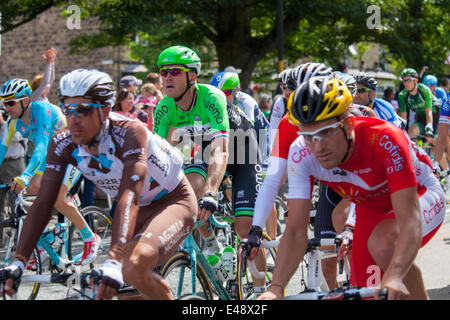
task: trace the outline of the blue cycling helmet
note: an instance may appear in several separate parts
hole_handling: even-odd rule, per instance
[[[13,79],[9,80],[5,83],[3,85],[0,91],[0,98],[6,100],[4,99],[14,98],[12,97],[19,98],[24,97],[31,96],[32,90],[30,85],[28,81],[24,79],[20,79],[16,78],[17,79]]]
[[[436,76],[432,75],[426,75],[423,79],[423,83],[428,86],[436,86],[438,82],[438,80]]]
[[[240,87],[240,81],[239,77],[237,73],[229,72],[219,72],[211,78],[210,83],[212,85],[222,90],[232,90]]]

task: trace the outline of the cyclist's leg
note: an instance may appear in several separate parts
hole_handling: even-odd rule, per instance
[[[336,236],[336,232],[333,226],[332,217],[333,210],[342,198],[334,191],[326,186],[327,185],[320,184],[320,192],[314,224],[314,233],[315,238],[333,238]],[[323,259],[322,264],[323,274],[330,289],[336,288],[338,286],[337,277],[337,258],[333,257],[331,258]]]
[[[190,165],[185,168],[185,174],[190,184],[194,190],[197,200],[202,197],[205,184],[206,184],[208,167],[204,162],[200,164],[194,164]],[[220,249],[219,244],[212,229],[209,229],[208,224],[201,224],[197,229],[202,237],[205,239],[207,248],[213,248],[207,252],[212,253],[212,251],[217,251]]]
[[[84,250],[81,262],[84,265],[92,262],[96,258],[98,246],[101,240],[99,236],[92,231],[84,217],[80,213],[76,205],[67,198],[67,195],[71,187],[76,184],[77,180],[81,177],[80,171],[71,165],[68,165],[65,176],[55,203],[55,209],[62,214],[73,223],[78,230],[84,243]]]
[[[187,179],[183,178],[178,187],[169,194],[147,206],[139,208],[135,235],[127,246],[122,270],[125,282],[133,286],[147,299],[174,299],[170,291],[168,284],[162,279],[160,275],[153,271],[156,266],[160,265],[169,259],[172,254],[177,250],[178,246],[192,230],[197,218],[198,211],[198,207],[195,194]]]
[[[418,135],[423,134],[424,131],[421,124],[419,122],[415,122],[413,123],[412,123],[408,131],[408,135],[411,137],[414,137]]]
[[[257,158],[255,163],[251,163],[250,157],[246,155],[246,157],[250,163],[240,164],[236,164],[230,167],[230,172],[233,177],[232,186],[233,211],[235,216],[235,228],[237,233],[241,239],[248,238],[248,232],[252,224],[252,220],[254,212],[255,202],[263,180],[263,168],[260,162]],[[258,254],[255,259],[255,263],[259,271],[266,270],[266,257],[265,250],[259,250]],[[262,291],[265,285],[265,279],[259,279],[253,278],[255,289]],[[244,150],[248,152],[249,148]]]

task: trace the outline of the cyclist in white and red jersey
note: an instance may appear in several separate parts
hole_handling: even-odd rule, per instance
[[[418,163],[429,159],[418,156],[405,132],[389,123],[379,119],[353,116],[347,111],[352,102],[352,96],[347,87],[339,80],[328,77],[316,77],[303,84],[293,93],[292,104],[288,105],[290,120],[300,127],[301,136],[291,145],[288,161],[289,196],[288,203],[290,213],[287,226],[279,245],[272,285],[260,298],[275,299],[282,297],[284,288],[295,271],[306,250],[311,189],[314,180],[318,180],[334,189],[343,197],[353,202],[356,208],[356,222],[354,234],[351,269],[351,284],[359,286],[371,286],[379,284],[379,288],[389,288],[389,299],[401,299],[405,298],[426,299],[427,295],[420,270],[413,262],[420,247],[426,244],[442,224],[446,206],[439,182],[433,174],[430,163]],[[380,283],[373,283],[373,273],[377,266],[382,277]]]
[[[63,111],[67,119],[68,128],[59,131],[52,137],[48,153],[46,169],[43,176],[43,183],[46,187],[40,189],[36,200],[31,207],[25,221],[13,264],[5,269],[10,277],[5,286],[5,292],[11,296],[16,290],[21,272],[51,215],[51,211],[63,179],[66,166],[71,164],[79,169],[83,175],[112,197],[117,196],[112,229],[111,245],[107,259],[100,269],[102,276],[96,299],[111,299],[125,282],[135,287],[146,299],[173,299],[169,286],[153,269],[164,262],[174,253],[178,246],[191,231],[197,218],[197,204],[195,194],[182,170],[183,155],[166,141],[151,132],[138,120],[133,120],[110,111],[114,101],[115,92],[112,79],[105,73],[95,70],[77,69],[63,76],[60,81],[60,96]],[[19,279],[12,276],[19,274]]]

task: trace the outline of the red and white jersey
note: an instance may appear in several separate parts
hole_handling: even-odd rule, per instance
[[[325,169],[320,164],[304,141],[302,137],[297,138],[291,146],[288,159],[289,198],[298,199],[309,199],[314,180],[315,179],[329,186],[337,192],[344,198],[363,207],[376,207],[388,210],[392,207],[390,195],[395,192],[405,188],[417,186],[419,195],[429,189],[441,192],[440,183],[433,174],[431,161],[426,155],[415,149],[405,132],[389,123],[375,118],[355,117],[355,148],[350,158],[344,163],[333,169]]]
[[[273,145],[272,147],[271,156],[286,159],[288,158],[289,150],[291,144],[295,141],[299,134],[299,128],[295,125],[289,122],[288,113],[286,113],[281,120],[278,127]]]

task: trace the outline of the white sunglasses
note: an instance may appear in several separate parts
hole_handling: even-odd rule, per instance
[[[311,132],[309,132],[299,131],[298,134],[303,136],[305,141],[308,145],[312,145],[313,144],[317,141],[323,141],[327,139],[333,135],[338,131],[336,130],[331,130],[339,127],[343,127],[343,125],[341,121],[339,121],[321,128],[315,131]]]

